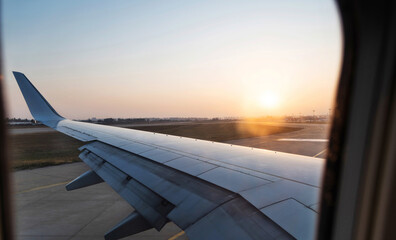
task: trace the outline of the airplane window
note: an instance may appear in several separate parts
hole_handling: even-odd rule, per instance
[[[238,196],[234,201],[239,210],[247,205],[260,214],[260,222],[268,219],[279,228],[279,234],[300,239],[313,238],[319,209],[320,182],[326,156],[329,130],[342,56],[342,38],[340,21],[335,2],[331,1],[121,1],[71,1],[63,2],[43,0],[31,2],[5,0],[3,4],[3,26],[4,72],[8,130],[11,144],[14,210],[16,218],[16,236],[21,239],[60,238],[102,238],[107,232],[108,240],[128,235],[115,226],[126,218],[129,225],[139,222],[142,229],[133,233],[135,237],[162,239],[188,239],[189,234],[204,234],[199,230],[208,220],[198,223],[204,213],[187,224],[187,217],[180,215],[184,207],[177,197],[187,191],[197,201],[223,204],[235,192]],[[171,184],[158,189],[151,179],[133,173],[134,165]],[[146,194],[118,192],[120,188],[126,188],[133,183]],[[127,182],[116,186],[108,173],[110,169]],[[105,167],[92,168],[93,159],[100,159]],[[154,171],[163,168],[178,181]],[[121,162],[115,156],[129,156],[135,160]],[[143,208],[127,196],[133,196],[146,204]],[[147,209],[159,215],[155,221],[151,219]],[[244,236],[246,228],[237,224],[240,236]],[[64,186],[85,172],[80,181]],[[174,183],[182,190],[169,193]],[[207,198],[213,190],[220,199]],[[221,218],[212,210],[213,219]],[[272,198],[266,196],[267,191],[274,193]],[[210,205],[214,210],[224,205]],[[190,202],[190,208],[199,208]],[[150,203],[157,200],[163,205]]]

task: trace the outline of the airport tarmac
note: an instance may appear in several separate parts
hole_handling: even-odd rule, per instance
[[[89,169],[84,163],[73,163],[59,166],[54,166],[28,170],[19,171],[14,173],[15,194],[14,198],[16,217],[16,231],[17,239],[26,240],[51,239],[62,240],[67,239],[80,240],[103,239],[104,234],[133,211],[133,208],[127,203],[105,183],[99,184],[89,187],[69,192],[65,190],[65,184]],[[124,239],[169,239],[182,232],[174,223],[169,223],[159,232],[153,229]],[[186,236],[181,235],[177,239],[187,239]]]
[[[326,154],[328,134],[329,130],[329,124],[294,123],[265,123],[270,125],[285,126],[302,128],[296,131],[265,136],[235,140],[227,141],[227,143],[271,150],[315,157],[325,158]]]
[[[67,239],[103,239],[104,234],[133,211],[132,207],[127,203],[105,183],[98,184],[90,187],[69,192],[65,190],[65,184],[89,169],[84,163],[68,164],[14,172],[14,203],[17,239],[29,240],[44,239],[56,239],[60,240]],[[229,141],[228,143],[261,148],[298,154],[309,156],[324,157],[325,153],[328,128],[328,124],[290,124],[290,126],[297,126],[303,128],[297,131],[261,137]],[[124,239],[187,239],[187,235],[173,223],[169,223],[159,232],[153,229]],[[321,139],[321,141],[311,141]]]

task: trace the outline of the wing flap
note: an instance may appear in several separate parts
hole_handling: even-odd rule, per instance
[[[259,209],[261,209],[265,207],[284,200],[291,198],[295,199],[305,206],[305,207],[309,207],[317,203],[319,197],[320,191],[319,189],[311,186],[301,184],[287,180],[280,180],[275,182],[274,182],[247,190],[240,193],[241,195]]]
[[[127,175],[103,159],[91,152],[85,150],[80,154],[80,158],[88,165],[104,180],[119,194],[141,214],[143,218],[147,220],[151,225],[153,227],[159,230],[169,221],[164,217],[174,206],[153,192],[149,189]]]
[[[254,237],[254,232],[260,236],[269,236],[271,240],[275,236],[281,235],[287,239],[292,237],[271,220],[250,204],[239,195],[192,176],[138,155],[100,142],[95,141],[82,146],[80,158],[130,204],[134,207],[139,214],[153,227],[159,231],[166,222],[171,221],[187,232],[190,239],[218,239],[218,235],[223,236],[234,235],[229,239],[235,239],[239,236],[245,239],[263,239],[259,237]],[[225,216],[231,220],[217,221],[217,231],[196,232],[197,226],[213,224],[214,217]],[[249,215],[255,215],[257,223],[253,226],[241,224],[241,219],[250,219]],[[237,213],[227,210],[230,204],[237,208],[242,205]],[[272,225],[271,229],[277,230],[269,235],[267,225]],[[253,228],[253,233],[248,232]]]
[[[316,222],[316,213],[311,209],[300,203],[294,199],[290,198],[290,199],[285,200],[266,207],[261,210],[261,211],[272,219],[288,232],[298,239],[314,239],[315,235],[315,227],[308,228],[305,226],[315,226]]]

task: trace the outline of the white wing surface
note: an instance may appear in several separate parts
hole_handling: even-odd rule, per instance
[[[72,121],[60,116],[22,73],[13,72],[34,119],[50,127],[85,143],[81,148],[80,157],[91,169],[67,185],[67,190],[77,189],[105,181],[136,210],[106,234],[105,239],[117,239],[153,228],[159,231],[170,220],[184,230],[190,239],[313,239],[315,235],[315,225],[318,214],[320,184],[324,163],[323,159],[213,142],[101,125]]]

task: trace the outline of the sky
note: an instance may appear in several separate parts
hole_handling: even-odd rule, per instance
[[[23,72],[61,116],[73,119],[116,117],[122,118],[133,117],[251,117],[273,115],[309,115],[314,109],[316,114],[327,114],[332,107],[338,80],[342,51],[342,36],[339,16],[334,2],[328,0],[239,1],[97,1],[3,0],[2,28],[4,63],[4,80],[8,117],[32,118],[11,71]]]

